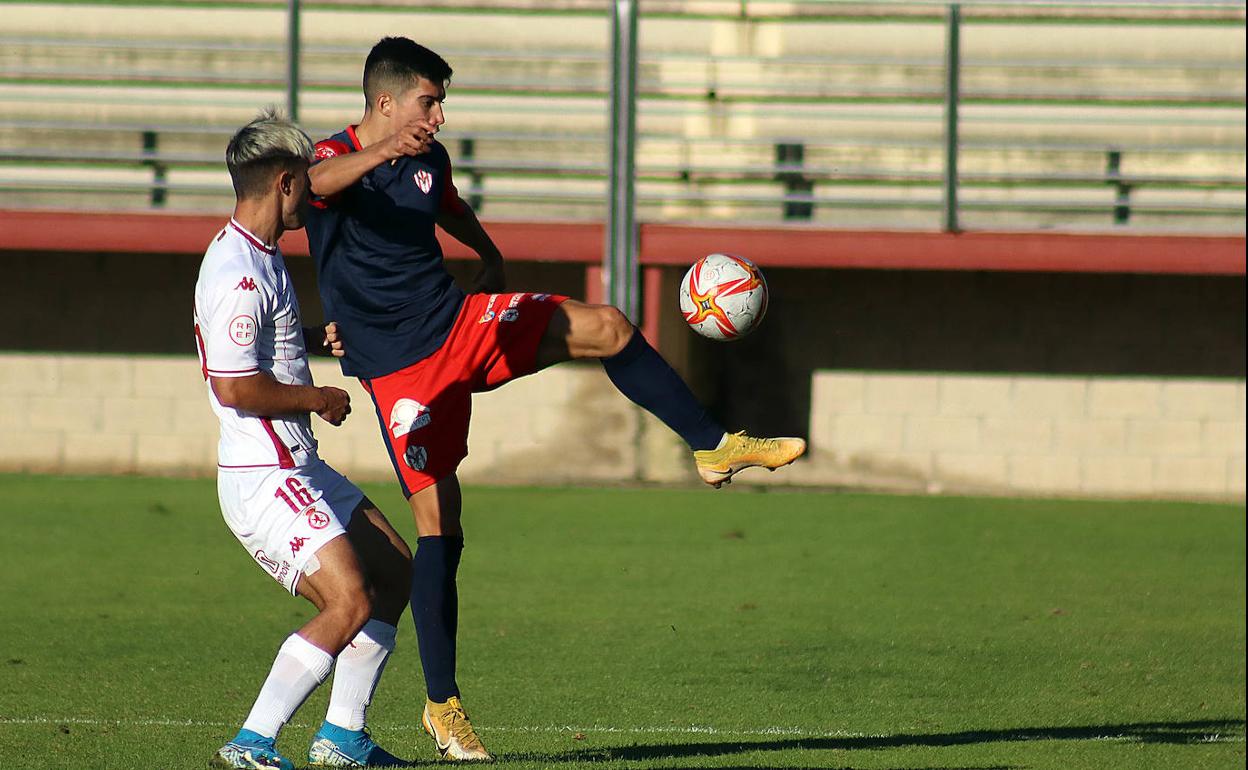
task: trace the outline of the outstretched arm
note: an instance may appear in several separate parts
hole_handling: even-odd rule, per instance
[[[499,250],[481,224],[469,204],[456,196],[457,203],[453,205],[443,206],[437,217],[437,224],[447,233],[476,252],[484,264],[475,281],[475,291],[497,293],[505,290],[504,260]]]
[[[429,152],[436,129],[425,120],[418,120],[404,126],[393,134],[356,152],[335,153],[329,147],[329,154],[325,157],[326,143],[318,145],[316,163],[308,170],[313,195],[324,198],[341,192],[357,182],[375,167],[403,156],[415,156]]]

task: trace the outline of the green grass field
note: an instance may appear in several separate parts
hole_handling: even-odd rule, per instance
[[[465,517],[469,535],[461,572],[460,685],[485,742],[509,766],[647,768],[1240,768],[1245,766],[1245,518],[1243,506],[922,498],[788,492],[569,489],[467,489]],[[254,566],[220,521],[213,481],[0,476],[0,768],[200,768],[243,718],[282,638],[310,614]],[[410,619],[403,617],[398,645],[370,713],[375,736],[395,752],[432,765],[433,749],[418,729],[423,686]],[[324,712],[327,687],[297,714],[278,744],[298,762]],[[367,487],[409,539],[414,526],[392,484]]]

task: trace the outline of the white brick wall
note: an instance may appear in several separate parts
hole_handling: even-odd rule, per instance
[[[898,375],[816,372],[812,388],[811,438],[815,468],[802,471],[803,481],[874,487],[1058,495],[1193,497],[1215,499],[1243,499],[1245,443],[1244,383],[1235,381],[1146,378],[1074,378],[1026,376]]]
[[[813,378],[809,457],[777,474],[746,472],[742,483],[831,485],[895,490],[1040,495],[1244,499],[1245,487],[1245,390],[1243,381],[817,372]],[[193,357],[0,354],[0,470],[36,472],[214,473],[217,424],[209,409],[198,365]],[[461,478],[473,483],[530,483],[654,481],[684,483],[696,480],[687,448],[663,426],[618,395],[598,366],[564,365],[475,398],[469,457],[461,468]],[[348,389],[356,409],[343,427],[316,426],[322,457],[357,479],[392,479],[371,401],[356,381],[341,377],[335,362],[319,360],[312,365],[316,381]]]

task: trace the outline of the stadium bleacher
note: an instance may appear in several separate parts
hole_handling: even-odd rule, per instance
[[[828,226],[931,228],[939,223],[943,154],[944,20],[936,3],[670,3],[643,6],[640,41],[637,174],[639,215],[643,221],[807,222]],[[1244,10],[1153,10],[1113,8],[969,6],[964,18],[960,150],[962,222],[974,228],[1096,228],[1244,232],[1245,95]],[[263,104],[285,102],[286,16],[280,3],[232,4],[220,10],[176,3],[131,6],[101,2],[8,5],[0,41],[0,208],[69,207],[222,211],[232,199],[220,158],[227,134]],[[534,4],[498,0],[472,8],[365,3],[303,4],[300,119],[316,137],[333,132],[360,115],[359,71],[369,45],[384,34],[411,35],[443,53],[456,69],[444,139],[456,160],[458,185],[491,219],[601,219],[605,214],[609,29],[603,3]]]

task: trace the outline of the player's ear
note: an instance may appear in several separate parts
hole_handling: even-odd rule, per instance
[[[394,100],[391,94],[387,92],[383,92],[378,96],[377,103],[377,109],[382,115],[388,118],[392,116],[394,105]]]
[[[283,170],[280,174],[278,180],[278,185],[280,192],[284,195],[288,196],[292,194],[294,188],[295,176],[290,170]]]

